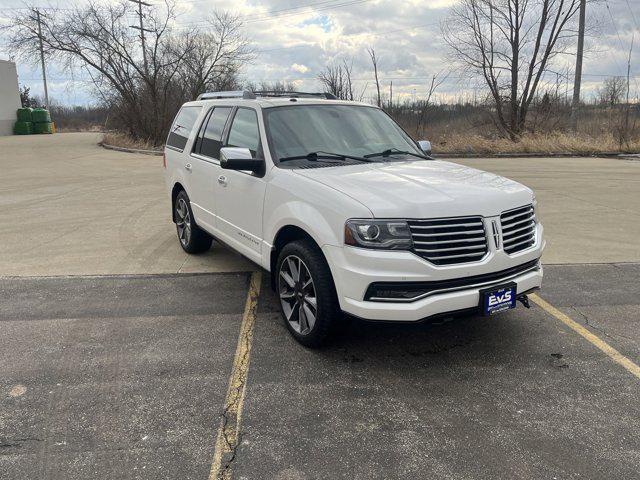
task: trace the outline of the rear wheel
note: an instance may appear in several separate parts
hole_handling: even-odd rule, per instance
[[[282,314],[287,328],[297,341],[308,347],[318,347],[325,341],[335,320],[340,314],[336,292],[331,273],[324,257],[318,248],[312,242],[303,240],[293,242],[285,246],[280,253],[276,271],[277,277],[276,281]]]
[[[212,238],[205,232],[199,228],[195,222],[191,208],[189,198],[185,191],[180,191],[178,194],[174,203],[174,217],[176,225],[178,238],[183,249],[188,253],[194,254],[203,252],[208,250],[212,243]]]

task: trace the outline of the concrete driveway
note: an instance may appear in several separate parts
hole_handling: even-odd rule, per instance
[[[208,254],[188,257],[179,247],[171,221],[169,200],[165,190],[160,157],[108,151],[98,146],[99,134],[71,133],[51,136],[0,137],[0,166],[3,172],[0,191],[0,223],[12,226],[0,230],[0,274],[20,276],[175,273],[245,271],[255,268],[238,255],[217,245]],[[640,162],[636,160],[543,158],[519,159],[468,159],[455,161],[505,175],[534,188],[537,193],[548,242],[544,258],[547,264],[640,261]]]
[[[545,286],[530,310],[521,307],[494,318],[473,317],[440,323],[397,325],[345,322],[330,345],[321,350],[305,350],[287,334],[265,276],[247,261],[218,245],[205,255],[186,256],[177,243],[163,182],[160,158],[107,151],[95,145],[97,134],[64,134],[48,136],[0,138],[0,222],[0,235],[0,480],[117,478],[124,479],[427,479],[631,479],[640,478],[640,241],[639,202],[640,162],[603,159],[473,159],[462,163],[501,173],[532,186],[537,192],[548,241]]]
[[[0,190],[0,222],[13,227],[0,229],[0,275],[35,276],[60,275],[100,275],[111,274],[244,271],[255,268],[241,257],[217,245],[207,255],[187,256],[175,240],[175,229],[171,220],[171,206],[163,181],[162,157],[137,155],[106,150],[97,145],[102,135],[89,133],[69,133],[50,136],[0,137],[0,167],[3,171]]]

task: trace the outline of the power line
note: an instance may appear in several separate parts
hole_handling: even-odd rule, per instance
[[[632,17],[634,23],[636,27],[636,29],[640,30],[640,28],[636,19],[635,14],[633,10],[630,5],[629,0],[626,0],[626,3],[628,7]]]
[[[626,48],[622,40],[618,29],[617,24],[611,12],[608,1],[605,0],[605,5],[610,17],[617,36],[619,42],[622,50],[625,52]],[[634,78],[634,82],[636,85],[636,89],[638,89],[638,83],[636,79],[636,76],[632,75],[628,75],[629,78]],[[623,70],[614,55],[614,60],[619,69]],[[635,22],[635,16],[634,19]]]
[[[281,9],[279,14],[265,14],[254,16],[243,17],[243,23],[246,24],[256,23],[284,18],[300,15],[305,10],[314,6],[315,5],[320,5],[319,7],[313,9],[314,12],[323,11],[337,8],[341,8],[370,2],[374,0],[352,0],[346,1],[342,0],[338,3],[333,3],[329,5],[322,5],[329,2],[319,2],[315,4],[309,4],[302,6],[294,7],[290,9]],[[192,26],[205,24],[207,22],[203,20],[204,21],[190,22],[183,22],[185,23],[176,22],[176,24],[183,26]],[[294,9],[297,11],[288,11]]]
[[[410,26],[394,30],[386,30],[372,33],[368,32],[355,33],[343,35],[341,36],[352,36],[361,34],[376,37],[374,36],[385,35],[412,30],[430,27],[431,26],[437,25],[437,23],[432,23],[428,24],[425,24]],[[274,51],[278,51],[291,49],[302,48],[307,48],[318,44],[303,44],[301,45],[297,45],[286,47],[279,47],[271,49],[258,50],[256,53],[266,53]]]

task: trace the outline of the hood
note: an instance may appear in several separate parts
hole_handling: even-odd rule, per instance
[[[501,176],[446,161],[421,161],[396,162],[361,164],[347,166],[293,170],[298,174],[326,185],[344,193],[368,207],[376,218],[427,218],[478,215],[487,216],[499,215],[502,211],[528,204],[532,202],[532,193],[530,189],[518,183]]]

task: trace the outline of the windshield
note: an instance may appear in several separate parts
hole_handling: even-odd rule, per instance
[[[379,109],[372,107],[341,104],[343,105],[299,105],[264,109],[266,126],[274,161],[282,158],[308,155],[313,152],[333,152],[341,154],[362,157],[392,149],[423,155],[411,139],[389,116]]]

